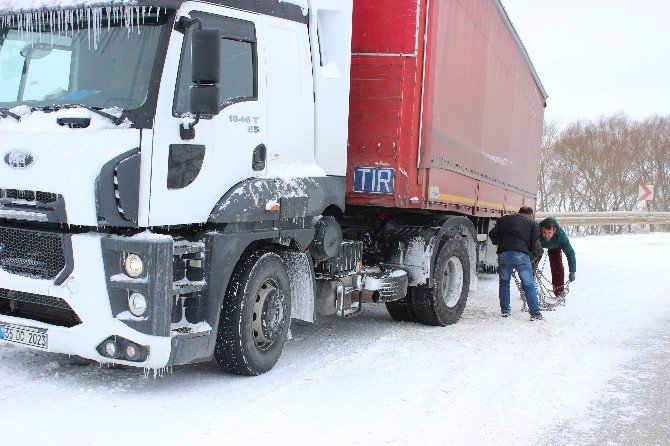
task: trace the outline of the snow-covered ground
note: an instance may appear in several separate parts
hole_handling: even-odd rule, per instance
[[[261,444],[266,441],[283,444],[317,441],[324,444],[606,444],[621,444],[621,439],[600,425],[615,407],[630,424],[646,412],[640,401],[629,401],[640,392],[626,392],[628,382],[651,372],[642,365],[653,353],[670,320],[670,233],[573,239],[578,261],[577,281],[572,285],[566,306],[545,314],[544,321],[530,323],[528,315],[520,312],[521,300],[514,298],[515,311],[509,319],[499,318],[496,276],[480,276],[480,290],[472,293],[461,322],[445,329],[393,322],[381,306],[371,305],[360,315],[351,319],[325,318],[312,325],[293,326],[293,336],[277,366],[265,376],[251,378],[223,375],[213,363],[180,367],[160,378],[146,378],[137,369],[100,367],[88,361],[0,344],[0,444]]]

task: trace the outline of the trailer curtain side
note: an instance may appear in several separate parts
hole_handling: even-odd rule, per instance
[[[355,179],[349,179],[347,201],[351,204],[366,204],[392,207],[449,210],[472,215],[488,216],[512,211],[522,205],[534,205],[545,101],[545,94],[518,38],[498,0],[401,1],[380,3],[372,0],[355,0],[349,138],[349,177],[355,177],[357,167],[385,166],[395,170],[394,193],[383,190],[354,193]]]

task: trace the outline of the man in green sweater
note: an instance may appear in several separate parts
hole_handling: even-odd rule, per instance
[[[568,260],[569,272],[569,282],[575,281],[576,267],[576,260],[575,253],[564,230],[560,226],[555,218],[550,217],[543,220],[540,224],[542,247],[547,249],[552,277],[553,292],[556,296],[560,296],[564,295],[564,267],[561,252],[564,252]]]

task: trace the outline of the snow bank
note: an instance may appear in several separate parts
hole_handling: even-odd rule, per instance
[[[447,444],[468,445],[637,444],[594,441],[579,436],[578,441],[557,441],[551,434],[557,428],[590,422],[589,408],[614,395],[621,407],[638,404],[609,382],[630,374],[624,365],[632,360],[642,364],[648,359],[635,343],[654,346],[659,334],[666,334],[670,316],[670,283],[667,279],[667,254],[670,247],[670,234],[641,235],[571,239],[579,260],[577,281],[571,285],[567,306],[545,313],[545,320],[533,324],[523,312],[517,290],[512,290],[513,315],[505,320],[499,316],[497,275],[480,275],[480,290],[470,295],[461,322],[445,328],[393,322],[382,305],[366,305],[358,316],[346,319],[327,317],[309,325],[292,324],[293,339],[288,342],[276,367],[265,375],[253,378],[225,375],[214,362],[178,367],[158,380],[145,379],[138,370],[124,367],[109,368],[73,357],[44,353],[0,343],[0,437],[28,445],[50,444],[66,435],[71,444],[116,444],[119,436],[99,434],[109,431],[110,420],[126,420],[130,400],[136,412],[151,414],[151,423],[123,423],[123,435],[138,444],[248,444],[251,431],[255,442],[295,443],[297,432],[301,441],[328,444]],[[627,426],[613,425],[618,431]]]

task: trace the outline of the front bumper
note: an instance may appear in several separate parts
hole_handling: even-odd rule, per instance
[[[115,363],[148,368],[162,368],[169,364],[172,347],[170,332],[170,319],[172,276],[172,239],[167,236],[137,237],[129,238],[93,233],[71,235],[73,270],[59,286],[53,280],[39,279],[9,273],[0,268],[0,289],[60,299],[69,306],[82,323],[69,327],[0,313],[0,324],[4,323],[46,329],[48,336],[48,346],[47,351],[74,355],[105,363]],[[109,337],[120,337],[147,348],[148,352],[145,360],[136,362],[102,356],[97,347]],[[144,250],[147,266],[146,277],[133,280],[114,273],[116,268],[121,274],[121,266],[115,260],[120,250],[127,249]],[[147,293],[150,303],[148,316],[144,318],[128,317],[127,296],[130,289]]]

